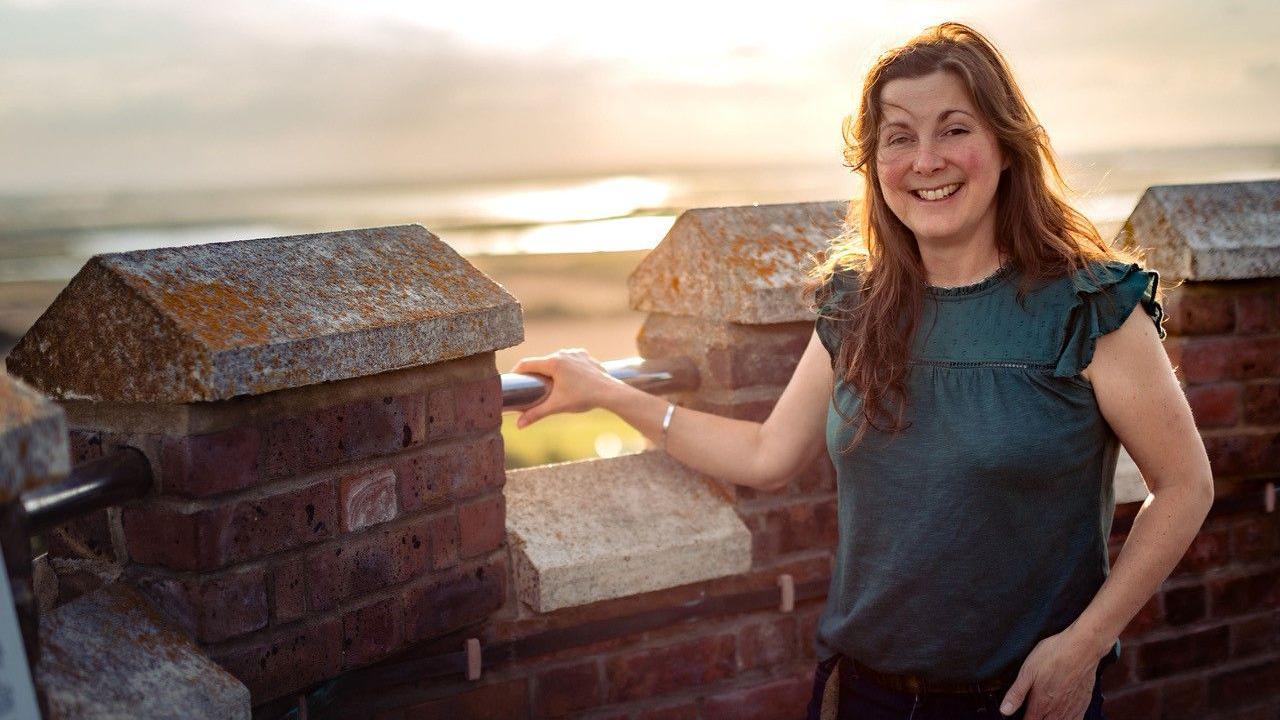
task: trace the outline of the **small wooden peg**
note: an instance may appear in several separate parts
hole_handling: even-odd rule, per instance
[[[465,648],[467,664],[466,679],[470,681],[474,681],[479,679],[481,675],[481,647],[478,638],[468,638],[465,642]]]
[[[1265,486],[1264,495],[1264,503],[1266,512],[1271,513],[1275,511],[1276,497],[1276,487],[1274,482],[1270,482]]]
[[[781,574],[778,578],[778,584],[781,589],[781,594],[780,611],[784,613],[789,613],[794,611],[795,595],[794,581],[791,574]]]

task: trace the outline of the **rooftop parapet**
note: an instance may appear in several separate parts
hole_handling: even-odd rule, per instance
[[[841,230],[848,202],[821,202],[696,209],[683,212],[661,242],[628,278],[630,306],[637,311],[712,318],[720,322],[758,324],[812,321],[812,313],[799,302],[797,292],[807,254],[822,251]]]
[[[1155,186],[1148,189],[1125,224],[1122,233],[1123,238],[1149,249],[1148,258],[1156,269],[1169,277],[1197,281],[1273,278],[1280,275],[1280,179],[1248,182]]]
[[[422,226],[408,225],[99,255],[89,261],[13,350],[7,361],[9,370],[55,398],[98,401],[184,403],[218,400],[432,364],[519,344],[523,339],[520,306],[514,298]]]

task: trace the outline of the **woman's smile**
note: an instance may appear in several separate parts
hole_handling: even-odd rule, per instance
[[[920,201],[929,204],[944,204],[948,200],[955,197],[963,186],[963,183],[954,183],[930,189],[916,190],[911,193]]]

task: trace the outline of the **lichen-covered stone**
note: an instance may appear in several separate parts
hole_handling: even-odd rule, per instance
[[[541,612],[657,590],[748,571],[751,564],[751,534],[730,503],[713,490],[708,481],[659,450],[612,458],[573,462],[509,471],[505,487],[507,532],[516,567],[517,592],[522,601]]]
[[[628,280],[630,305],[638,311],[711,318],[726,322],[757,324],[809,321],[813,319],[800,294],[808,257],[826,248],[830,240],[842,232],[847,202],[825,202],[696,209],[682,213],[662,241],[632,273]]]
[[[114,583],[62,606],[41,618],[41,659],[35,670],[36,681],[46,694],[50,712],[46,720],[69,720],[174,718],[249,719],[251,712],[249,691],[242,683],[199,651],[188,637],[172,629],[135,589]]]
[[[1199,281],[1268,278],[1280,275],[1280,180],[1158,186],[1148,188],[1121,231],[1122,240],[1136,243],[1149,251],[1147,257],[1152,267],[1168,277]]]
[[[99,255],[89,261],[13,350],[7,361],[10,371],[56,398],[100,401],[186,403],[226,399],[424,365],[512,346],[524,340],[520,308],[514,298],[422,226],[410,225]]]
[[[68,474],[70,467],[70,454],[64,412],[59,406],[16,379],[0,373],[0,503],[8,502],[24,492],[61,479]]]

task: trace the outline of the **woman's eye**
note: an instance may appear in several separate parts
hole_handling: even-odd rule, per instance
[[[954,127],[947,130],[945,134],[950,134],[954,133],[959,134],[963,134],[968,133],[968,129],[961,127]]]
[[[905,141],[906,140],[905,136],[897,135],[899,136],[894,136],[889,139],[887,144],[892,145],[897,144],[901,141]]]

